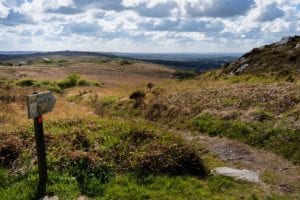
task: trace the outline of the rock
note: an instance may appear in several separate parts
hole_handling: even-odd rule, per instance
[[[48,196],[46,196],[40,199],[41,200],[58,200],[60,199],[56,196],[50,196],[52,197]]]
[[[277,42],[276,45],[279,46],[284,45],[288,43],[293,40],[293,37],[283,37],[280,42]]]
[[[236,71],[236,73],[238,73],[243,71],[250,65],[248,64],[244,64],[240,66]]]
[[[81,196],[77,199],[80,200],[88,200],[89,198],[85,196]]]
[[[212,171],[213,174],[217,174],[229,177],[231,177],[237,180],[242,180],[250,182],[257,183],[259,182],[259,177],[258,173],[244,169],[242,170],[232,168],[224,167],[218,167],[213,170]]]
[[[300,48],[300,43],[298,43],[295,48],[296,49]]]

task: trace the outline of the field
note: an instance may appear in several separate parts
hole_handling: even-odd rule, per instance
[[[44,116],[45,125],[49,179],[46,192],[50,196],[54,195],[62,199],[141,199],[298,199],[300,194],[299,142],[298,121],[300,104],[299,87],[298,83],[251,76],[225,77],[219,75],[219,71],[214,71],[186,80],[178,80],[173,78],[175,70],[152,64],[136,61],[111,58],[96,58],[92,57],[76,58],[51,57],[47,62],[35,58],[28,64],[21,66],[0,66],[0,164],[0,198],[5,199],[30,199],[34,197],[38,174],[35,153],[32,121],[27,119],[25,104],[25,95],[36,91],[53,90],[57,98],[56,110]],[[257,171],[261,179],[259,183],[251,183],[209,173],[213,168],[226,166]]]

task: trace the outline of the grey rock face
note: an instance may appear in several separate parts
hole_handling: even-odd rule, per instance
[[[217,174],[229,177],[231,177],[237,180],[242,180],[250,182],[257,183],[259,182],[259,177],[258,173],[248,170],[245,169],[241,170],[232,168],[224,167],[218,167],[213,170],[212,171],[213,174]]]

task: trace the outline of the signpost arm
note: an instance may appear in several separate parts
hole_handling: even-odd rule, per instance
[[[43,120],[42,116],[37,116],[39,117],[34,118],[34,126],[35,132],[36,146],[38,162],[39,176],[39,180],[38,184],[37,189],[36,199],[40,199],[40,198],[44,197],[46,191],[47,173],[47,169],[46,156],[44,140]]]

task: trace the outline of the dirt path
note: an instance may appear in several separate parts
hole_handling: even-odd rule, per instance
[[[204,135],[195,134],[189,133],[179,133],[186,139],[190,141],[197,142],[203,145],[211,152],[216,155],[222,160],[224,161],[226,167],[229,167],[241,169],[245,169],[253,171],[259,173],[260,177],[260,183],[264,189],[268,192],[277,192],[283,194],[288,194],[300,199],[300,166],[297,166],[273,153],[265,151],[266,150],[256,149],[245,144],[237,141],[224,138],[215,137],[211,137]]]

